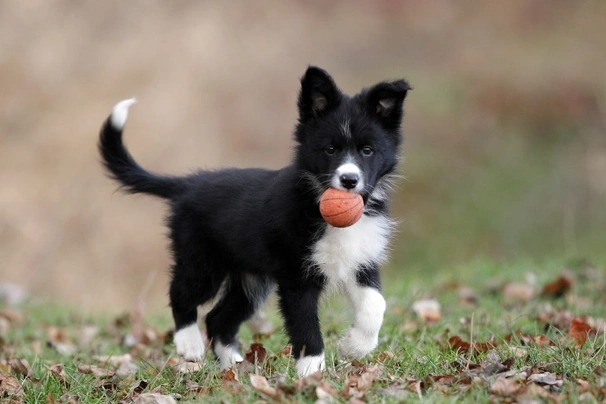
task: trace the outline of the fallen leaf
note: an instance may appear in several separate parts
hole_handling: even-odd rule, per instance
[[[464,341],[458,336],[452,336],[454,337],[450,337],[448,341],[448,345],[455,351],[457,351],[461,353],[468,353],[470,350],[470,344]]]
[[[491,349],[496,348],[496,342],[479,342],[469,343],[464,341],[458,336],[454,336],[449,339],[447,343],[452,349],[461,353],[471,353],[475,354],[487,352]]]
[[[262,376],[251,374],[250,377],[250,381],[253,388],[261,393],[274,399],[279,399],[279,391],[275,388],[270,386],[266,378]]]
[[[372,386],[375,379],[375,374],[372,372],[365,372],[361,374],[352,374],[348,376],[345,383],[343,393],[344,397],[362,398],[365,394]]]
[[[76,395],[70,394],[64,394],[59,398],[59,402],[62,404],[77,404],[81,402],[80,397]]]
[[[381,352],[377,357],[377,361],[380,362],[384,362],[393,360],[395,356],[391,351],[386,350],[386,351]]]
[[[81,347],[86,347],[90,346],[93,340],[99,332],[99,328],[94,325],[84,325],[80,330],[78,341],[78,345]]]
[[[555,280],[545,285],[541,293],[542,296],[547,297],[556,298],[560,298],[564,296],[572,287],[572,280],[565,276],[561,276]]]
[[[0,318],[3,318],[14,324],[20,324],[23,322],[24,318],[23,314],[19,311],[5,308],[5,309],[0,310]]]
[[[78,372],[85,374],[91,374],[95,377],[100,378],[107,378],[115,376],[115,371],[98,367],[94,365],[82,365],[78,367]]]
[[[249,351],[245,354],[245,358],[249,363],[256,364],[260,364],[264,362],[268,353],[261,343],[252,343],[250,346]]]
[[[116,374],[123,377],[127,376],[131,374],[135,374],[138,370],[138,366],[134,363],[132,355],[127,353],[123,355],[97,356],[92,357],[98,361],[106,365],[109,365],[117,369]]]
[[[142,392],[146,389],[149,384],[150,383],[146,380],[139,380],[130,388],[127,397],[131,400],[137,397],[142,394]]]
[[[504,377],[497,377],[490,387],[492,393],[501,396],[511,396],[515,394],[520,390],[521,386],[519,383],[511,379],[508,379]]]
[[[437,322],[441,317],[440,306],[438,301],[434,299],[427,299],[414,302],[412,306],[413,311],[417,314],[422,321],[426,323],[431,322]]]
[[[518,302],[525,303],[529,301],[533,298],[534,294],[534,290],[531,285],[524,283],[508,283],[503,286],[502,293],[506,301],[511,302]]]
[[[290,356],[292,353],[292,345],[288,344],[281,352],[280,350],[280,355],[283,356]]]
[[[170,395],[165,395],[154,393],[147,393],[139,395],[134,401],[134,404],[177,404],[176,400]]]
[[[478,298],[476,293],[472,288],[465,286],[460,286],[457,290],[458,297],[461,302],[462,303],[471,306],[476,305],[478,302]]]
[[[230,392],[235,393],[240,393],[242,388],[240,381],[236,372],[233,368],[231,368],[221,372],[222,385],[224,389]]]
[[[547,337],[540,335],[541,336],[536,336],[532,337],[532,341],[539,347],[550,346],[555,346],[555,343]]]
[[[176,367],[178,372],[183,374],[199,372],[202,368],[202,364],[199,362],[193,362],[185,361],[180,359],[177,363]]]
[[[569,331],[569,335],[575,340],[578,346],[582,346],[586,341],[589,334],[593,331],[591,326],[587,323],[579,318],[574,318],[571,323]]]
[[[580,389],[581,392],[585,392],[589,391],[591,386],[590,383],[585,380],[581,379],[577,379],[577,384],[579,385]]]
[[[326,389],[325,390],[325,386],[316,386],[316,390],[315,390],[318,401],[317,399],[316,403],[325,403],[330,402],[334,400],[334,396]]]
[[[542,385],[555,386],[553,387],[560,388],[563,384],[563,380],[557,378],[554,374],[547,372],[543,373],[535,373],[530,375],[527,380],[530,382],[536,383]]]
[[[62,364],[55,364],[55,365],[50,366],[49,371],[60,383],[62,385],[65,387],[69,387],[69,384],[67,380],[67,375]]]
[[[24,394],[23,389],[20,383],[17,378],[10,376],[6,376],[0,373],[0,398],[5,397],[20,397]]]
[[[25,377],[29,376],[31,372],[31,369],[27,360],[23,359],[14,358],[10,360],[9,361],[9,365],[12,371],[21,375]]]

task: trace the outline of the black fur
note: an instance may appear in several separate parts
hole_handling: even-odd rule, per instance
[[[321,218],[318,207],[319,196],[328,187],[336,169],[347,155],[361,169],[365,186],[360,191],[366,204],[366,215],[386,215],[387,201],[373,196],[376,187],[395,171],[402,139],[400,128],[403,101],[410,86],[403,80],[378,84],[352,97],[343,94],[324,70],[310,66],[302,79],[298,102],[299,120],[295,130],[296,148],[292,164],[279,170],[257,169],[228,169],[216,171],[200,171],[184,177],[158,176],[142,169],[132,158],[122,143],[122,130],[113,126],[110,116],[101,129],[99,148],[105,165],[112,177],[119,181],[128,192],[152,194],[168,200],[171,212],[168,220],[174,262],[169,296],[177,331],[197,321],[197,307],[213,298],[223,285],[226,292],[206,318],[207,332],[213,343],[220,340],[223,345],[234,344],[240,324],[252,315],[276,284],[279,302],[295,357],[320,354],[324,349],[317,312],[318,300],[327,280],[321,271],[313,271],[314,263],[310,262],[310,251],[326,230],[327,225]],[[379,289],[378,265],[372,264],[357,269],[358,283]],[[351,137],[342,136],[341,126],[344,121],[350,125]],[[368,149],[362,150],[366,145],[373,149],[369,156]]]

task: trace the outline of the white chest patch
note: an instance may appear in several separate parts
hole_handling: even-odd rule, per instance
[[[355,274],[362,264],[381,263],[387,258],[387,251],[393,222],[385,216],[376,216],[372,217],[364,215],[356,224],[346,228],[336,228],[329,225],[324,233],[314,246],[310,258],[313,264],[317,266],[323,275],[327,277],[329,288],[349,283],[355,280]]]

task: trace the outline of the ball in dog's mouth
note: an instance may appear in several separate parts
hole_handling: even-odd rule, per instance
[[[348,227],[356,223],[362,216],[364,209],[364,204],[362,196],[356,193],[344,191],[333,188],[329,188],[321,195],[319,206],[320,212],[324,220],[333,227],[343,228]]]

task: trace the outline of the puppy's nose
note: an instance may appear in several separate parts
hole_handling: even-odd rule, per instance
[[[346,189],[350,189],[355,188],[359,180],[359,175],[356,173],[343,173],[339,178],[341,183]]]

